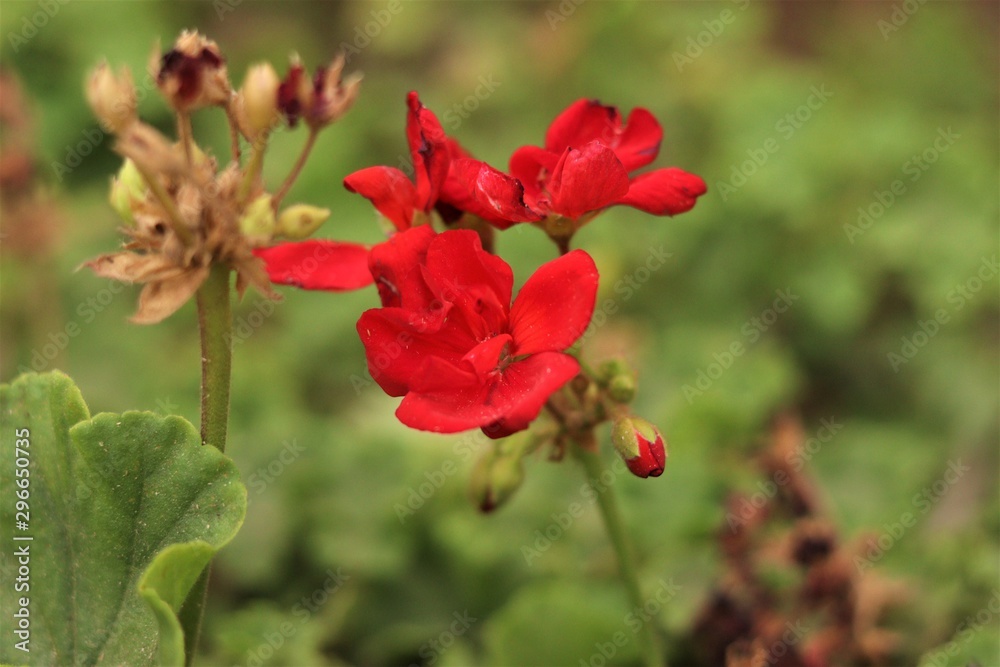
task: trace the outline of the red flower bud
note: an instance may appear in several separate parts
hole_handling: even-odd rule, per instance
[[[635,417],[622,417],[615,421],[612,431],[612,440],[616,450],[623,459],[631,472],[635,475],[643,478],[660,476],[664,469],[667,454],[663,437],[656,427],[646,420]]]

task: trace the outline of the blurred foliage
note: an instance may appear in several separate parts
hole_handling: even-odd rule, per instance
[[[659,166],[677,165],[705,177],[710,191],[691,213],[658,220],[629,209],[613,209],[581,231],[575,243],[593,254],[603,275],[602,296],[620,307],[587,342],[589,359],[622,352],[641,370],[636,412],[658,423],[672,446],[666,472],[658,479],[617,478],[649,591],[670,578],[681,587],[655,618],[671,647],[679,644],[720,569],[715,542],[729,490],[753,491],[758,480],[751,456],[774,413],[788,408],[802,414],[809,435],[827,418],[844,426],[810,455],[809,464],[825,489],[824,502],[846,536],[878,535],[908,511],[918,520],[878,561],[877,569],[912,584],[919,618],[900,648],[899,664],[959,664],[958,659],[997,664],[1000,616],[988,606],[998,591],[998,196],[997,3],[597,2],[239,2],[5,2],[0,15],[2,65],[20,77],[32,104],[38,174],[66,217],[56,251],[4,248],[1,379],[10,381],[22,367],[61,368],[73,377],[96,410],[152,409],[198,419],[198,342],[191,305],[156,328],[126,325],[137,293],[72,269],[119,242],[105,190],[117,161],[86,108],[80,82],[101,57],[143,73],[152,42],[193,26],[220,42],[237,86],[247,65],[268,58],[280,66],[292,50],[311,66],[349,45],[350,67],[366,73],[361,99],[347,117],[325,133],[291,197],[336,211],[319,235],[368,242],[381,238],[370,204],[340,187],[343,176],[361,167],[405,160],[404,93],[415,88],[449,131],[477,156],[502,167],[513,148],[542,141],[549,121],[580,96],[653,111],[666,130]],[[626,607],[596,509],[591,507],[534,559],[524,555],[572,503],[585,501],[576,463],[532,460],[522,492],[496,516],[478,517],[464,488],[481,439],[410,432],[390,417],[396,403],[368,381],[353,322],[377,301],[373,291],[333,296],[288,290],[269,316],[253,293],[238,307],[230,454],[239,465],[251,497],[245,527],[216,563],[204,644],[204,664],[586,665],[625,624]],[[538,230],[523,226],[499,235],[499,252],[513,265],[518,283],[555,252]],[[276,137],[265,178],[281,179],[305,137],[301,130]],[[221,114],[196,115],[194,131],[225,155],[226,136]],[[971,469],[923,510],[919,497],[958,459]],[[141,112],[168,131],[171,117],[155,95],[147,94]],[[636,647],[629,642],[607,664],[636,664]],[[645,271],[650,249],[672,253],[662,269]],[[785,313],[770,312],[780,289],[796,297]],[[938,646],[955,646],[955,657],[933,657]],[[347,578],[324,597],[334,572]],[[859,207],[873,216],[861,229]]]

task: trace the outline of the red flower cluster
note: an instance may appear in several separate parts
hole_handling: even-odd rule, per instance
[[[591,319],[599,277],[592,258],[580,250],[569,252],[569,240],[577,229],[607,207],[622,204],[661,216],[688,211],[706,190],[704,180],[675,167],[633,176],[629,174],[655,160],[664,132],[650,112],[637,107],[624,121],[617,108],[579,99],[558,116],[548,129],[543,147],[524,146],[513,153],[508,174],[474,159],[446,133],[435,115],[412,92],[408,95],[406,133],[412,159],[413,179],[396,167],[373,166],[348,175],[344,187],[369,199],[394,228],[389,240],[373,247],[319,240],[285,244],[259,250],[272,281],[312,289],[351,289],[376,282],[383,307],[365,312],[357,323],[372,376],[389,395],[404,397],[396,413],[403,423],[422,430],[450,433],[478,427],[495,439],[527,428],[551,395],[579,373],[579,363],[564,351],[578,339]],[[478,232],[467,230],[436,231],[429,225],[434,210],[448,226],[459,220],[481,232],[487,224],[503,230],[518,222],[537,222],[558,244],[563,256],[537,269],[511,304],[512,270],[503,260],[484,250]],[[641,460],[642,474],[657,475],[663,465],[653,438],[648,446],[631,448],[627,458]]]
[[[648,164],[658,155],[663,133],[659,124],[648,110],[635,108],[624,124],[617,108],[586,99],[573,103],[552,122],[546,135],[544,147],[526,146],[516,150],[509,161],[510,174],[502,173],[485,163],[469,159],[458,161],[457,175],[479,204],[494,215],[494,224],[502,229],[517,222],[535,222],[554,217],[561,217],[581,225],[606,207],[619,204],[631,206],[655,215],[672,215],[690,210],[698,197],[707,191],[702,178],[677,168],[660,169],[630,178],[629,173]]]
[[[402,423],[417,429],[449,433],[480,427],[488,436],[496,439],[527,428],[551,395],[579,372],[579,362],[563,352],[585,331],[595,306],[598,275],[594,262],[584,251],[574,251],[540,267],[526,282],[511,305],[512,271],[505,261],[483,250],[477,234],[463,229],[435,234],[425,225],[400,234],[372,250],[371,266],[384,306],[364,313],[357,324],[373,377],[390,396],[405,396],[396,413]]]

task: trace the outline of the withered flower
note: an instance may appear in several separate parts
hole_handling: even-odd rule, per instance
[[[310,81],[304,67],[297,57],[293,57],[289,71],[278,90],[278,106],[292,128],[301,117],[312,129],[319,129],[334,122],[346,113],[354,103],[360,89],[361,74],[352,74],[346,81],[341,77],[345,61],[344,56],[340,53],[329,66],[318,68]]]
[[[250,284],[270,299],[279,299],[255,250],[272,243],[275,237],[301,239],[311,234],[329,216],[329,210],[301,203],[280,210],[282,200],[301,170],[319,130],[347,111],[357,94],[359,77],[342,82],[343,57],[318,72],[311,82],[296,61],[284,83],[267,63],[251,67],[238,94],[232,92],[222,54],[214,42],[197,33],[185,31],[161,58],[158,47],[152,67],[160,90],[178,117],[178,142],[135,117],[135,92],[126,69],[116,77],[104,63],[96,69],[87,88],[91,103],[101,120],[114,127],[118,135],[114,149],[127,160],[111,187],[110,203],[128,226],[122,230],[129,237],[121,251],[102,255],[84,264],[101,277],[144,284],[132,322],[146,324],[158,322],[175,312],[199,290],[215,264],[236,272],[236,290],[241,296]],[[264,188],[261,173],[268,135],[283,116],[292,123],[302,116],[310,128],[310,137],[287,177],[273,195]],[[223,167],[194,142],[188,112],[207,105],[225,105],[232,139],[232,161]],[[248,160],[241,165],[240,133],[254,144]]]
[[[107,63],[103,61],[92,74],[87,85],[87,95],[89,104],[104,127],[114,133],[120,133],[137,120],[137,96],[130,71],[123,67],[116,76]]]
[[[196,32],[184,31],[176,41],[173,48],[162,55],[152,68],[155,73],[158,87],[174,109],[181,113],[212,105],[226,105],[231,95],[231,88],[224,59],[216,43]]]
[[[261,262],[251,254],[256,239],[246,237],[240,230],[239,220],[245,207],[238,194],[242,173],[235,164],[217,173],[215,160],[200,153],[190,162],[184,159],[183,150],[150,126],[136,121],[116,143],[115,149],[132,163],[147,185],[143,190],[132,183],[123,204],[127,205],[135,225],[124,230],[129,238],[122,251],[100,256],[84,264],[99,276],[131,283],[146,284],[139,298],[138,308],[131,321],[142,324],[156,323],[171,315],[193,296],[206,278],[213,262],[227,265],[237,272],[237,287],[241,294],[250,283],[269,298],[277,298]]]

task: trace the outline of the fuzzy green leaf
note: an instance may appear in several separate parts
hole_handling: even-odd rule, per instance
[[[9,545],[14,535],[33,539],[12,544],[29,546],[30,590],[17,593],[11,585],[0,588],[0,599],[6,619],[18,609],[18,597],[30,597],[30,652],[19,651],[10,640],[0,644],[0,661],[21,664],[182,664],[183,640],[176,614],[186,594],[214,553],[236,535],[246,510],[246,492],[233,463],[214,447],[202,446],[194,428],[182,418],[135,412],[90,416],[79,392],[70,379],[59,373],[21,375],[13,384],[0,386],[0,490],[0,538]],[[28,429],[28,466],[30,518],[27,530],[17,529],[15,522],[16,429]],[[0,566],[0,580],[14,582],[19,563],[6,557]]]

